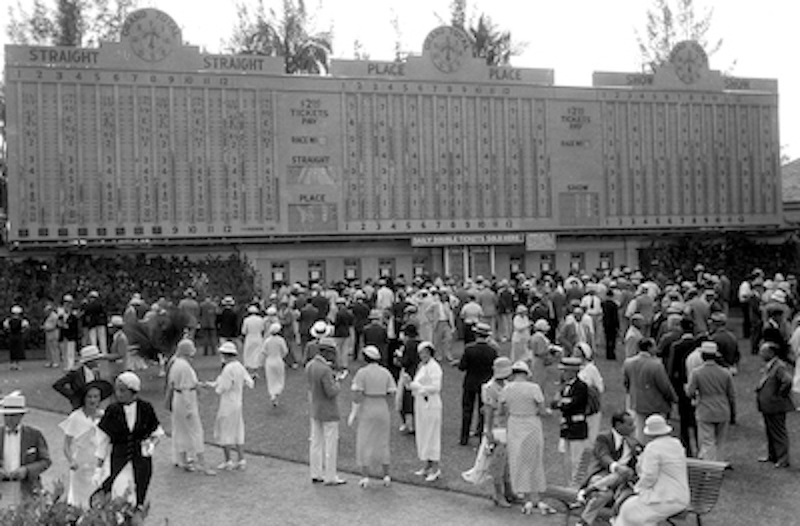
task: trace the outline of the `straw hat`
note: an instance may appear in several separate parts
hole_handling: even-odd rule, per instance
[[[656,436],[667,435],[671,433],[673,429],[670,425],[668,425],[664,417],[659,414],[653,414],[648,417],[645,422],[645,426],[643,430],[644,434],[650,436]]]
[[[519,314],[525,314],[527,313],[527,309],[525,305],[524,305],[521,304],[516,307],[516,313]]]
[[[551,327],[549,323],[546,319],[542,318],[539,318],[534,324],[534,329],[540,331],[545,332],[549,331]]]
[[[109,327],[123,327],[124,325],[124,320],[122,316],[118,315],[112,315],[109,322]]]
[[[312,326],[309,331],[310,334],[313,338],[320,339],[327,336],[330,336],[332,332],[332,328],[326,322],[322,320],[317,320]]]
[[[268,329],[268,334],[273,335],[277,334],[281,332],[282,327],[281,323],[275,323],[271,324]]]
[[[564,370],[579,370],[583,363],[583,359],[579,357],[571,356],[562,358],[557,368]]]
[[[98,347],[94,345],[84,346],[80,351],[80,363],[85,364],[97,360],[107,357],[102,353]]]
[[[231,355],[235,356],[238,355],[238,350],[233,342],[228,341],[221,344],[217,351],[221,354]]]
[[[14,391],[3,398],[0,402],[0,414],[22,414],[27,413],[26,401],[24,396],[17,391]]]
[[[235,299],[231,296],[226,296],[222,299],[221,304],[224,306],[234,306],[235,304]]]
[[[523,373],[527,376],[531,376],[531,372],[530,368],[526,362],[522,361],[517,361],[512,364],[511,368],[513,373]]]
[[[134,372],[126,371],[117,376],[116,381],[127,387],[130,391],[139,392],[141,389],[141,381],[139,377]]]
[[[512,367],[512,363],[510,359],[502,356],[495,359],[493,363],[493,377],[496,379],[505,379],[509,377],[513,373]]]
[[[18,305],[15,305],[11,307],[11,314],[18,315],[22,314],[24,312],[23,311],[22,307]]]
[[[473,327],[473,331],[476,336],[488,336],[492,334],[491,326],[486,323],[480,322]]]
[[[252,305],[248,307],[247,312],[250,314],[257,314],[259,311],[258,307],[254,305]]]
[[[372,345],[368,345],[363,348],[362,352],[365,356],[373,360],[377,361],[381,360],[381,356],[380,352],[376,346]]]
[[[721,356],[721,355],[718,349],[718,344],[712,341],[703,341],[700,346],[700,351],[703,357],[709,356],[710,357],[717,357]]]

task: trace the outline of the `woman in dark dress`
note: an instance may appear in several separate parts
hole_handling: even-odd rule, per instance
[[[418,329],[416,325],[408,324],[402,328],[401,338],[403,342],[402,346],[398,351],[399,355],[396,359],[403,372],[407,373],[408,377],[413,378],[416,372],[420,362],[419,355],[417,349],[420,342],[418,338]],[[401,433],[414,433],[414,402],[413,395],[409,387],[405,383],[401,381],[402,388],[397,388],[401,393],[399,397],[398,409],[403,423],[400,428]]]
[[[3,328],[7,335],[8,344],[10,353],[10,370],[22,370],[18,362],[25,361],[25,336],[29,326],[29,322],[22,317],[23,310],[20,306],[16,305],[11,308],[11,316],[4,321]]]

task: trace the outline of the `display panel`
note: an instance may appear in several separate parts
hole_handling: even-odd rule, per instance
[[[780,224],[777,99],[774,83],[752,79],[727,80],[712,70],[687,78],[668,65],[653,76],[597,73],[594,88],[552,87],[553,71],[491,67],[464,55],[451,62],[435,46],[454,28],[437,28],[426,41],[423,53],[402,64],[367,61],[333,61],[331,77],[286,76],[278,58],[207,55],[181,42],[166,14],[147,8],[131,15],[120,41],[92,50],[6,46],[9,155],[9,239],[21,243],[232,238],[255,239],[333,235],[405,236],[476,231],[545,232]],[[136,23],[154,16],[169,34],[155,54],[137,49]]]

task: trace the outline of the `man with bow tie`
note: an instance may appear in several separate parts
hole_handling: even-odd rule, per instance
[[[633,417],[628,412],[621,411],[613,414],[611,418],[611,429],[598,435],[594,443],[592,460],[587,471],[588,477],[579,493],[579,502],[587,503],[576,526],[580,525],[589,526],[593,524],[602,509],[614,500],[615,496],[634,478],[637,459],[642,450],[642,446],[633,436],[635,428]]]
[[[792,383],[793,379],[790,365],[783,359],[787,356],[781,353],[781,348],[773,342],[768,342],[761,345],[758,353],[766,363],[762,370],[760,379],[756,388],[758,409],[763,415],[767,437],[768,455],[757,460],[772,463],[775,468],[786,468],[790,467],[789,444],[789,438],[786,426],[786,414],[795,409],[791,396]]]
[[[4,418],[4,425],[0,427],[0,452],[2,452],[2,464],[0,464],[0,479],[3,483],[0,492],[10,492],[10,483],[19,485],[19,495],[22,500],[32,498],[41,488],[40,474],[52,465],[47,444],[40,430],[20,423],[27,411],[25,397],[17,392],[13,392],[0,401],[0,413]],[[4,495],[3,506],[9,500],[8,495]]]

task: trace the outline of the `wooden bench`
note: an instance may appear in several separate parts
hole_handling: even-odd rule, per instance
[[[702,526],[701,516],[711,512],[716,503],[720,493],[724,472],[729,465],[723,462],[705,461],[692,458],[687,458],[688,479],[690,490],[690,503],[687,509],[667,519],[667,523],[674,524],[674,520],[686,520],[690,514],[694,514],[698,526]],[[588,469],[592,459],[593,452],[591,448],[587,448],[582,455],[570,487],[551,485],[541,494],[541,498],[548,498],[559,502],[565,507],[565,526],[569,526],[570,518],[574,515],[579,515],[582,507],[574,507],[576,502],[578,490],[588,476]],[[611,508],[605,508],[598,517],[607,520],[611,517]]]

